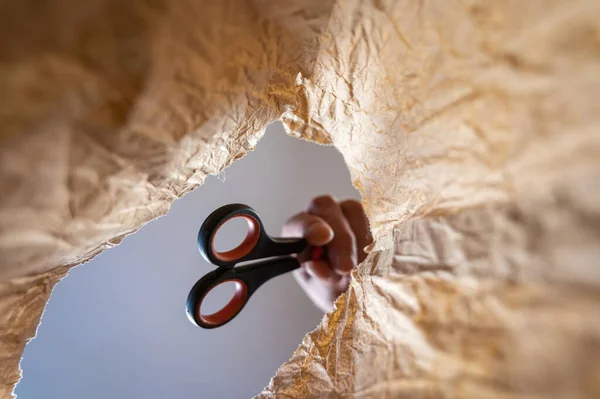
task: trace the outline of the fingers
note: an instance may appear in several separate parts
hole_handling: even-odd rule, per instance
[[[337,297],[332,297],[336,294],[331,290],[330,284],[323,284],[319,279],[306,278],[298,269],[293,273],[297,281],[315,305],[325,312],[333,311],[333,304],[336,298]]]
[[[310,245],[317,246],[324,246],[330,242],[334,237],[334,233],[331,227],[320,217],[306,213],[299,213],[287,221],[282,229],[282,237],[304,237]],[[326,261],[309,261],[303,263],[302,272],[305,278],[316,278],[327,281],[335,277],[335,273]]]
[[[282,232],[283,237],[305,237],[310,245],[321,246],[328,245],[328,256],[334,270],[341,275],[348,274],[356,265],[364,260],[366,256],[364,248],[372,242],[368,224],[368,220],[360,202],[355,200],[346,200],[338,204],[331,196],[322,196],[314,199],[308,208],[310,213],[300,213],[291,218],[283,227]],[[331,273],[324,269],[323,263],[309,265],[307,272],[314,277],[325,278],[332,278]]]
[[[327,261],[321,260],[316,261],[308,261],[303,263],[303,266],[310,277],[314,277],[326,281],[331,281],[333,282],[338,280],[340,276],[337,275],[330,266]]]
[[[349,273],[357,264],[365,259],[366,255],[364,248],[370,244],[372,240],[369,229],[368,220],[360,202],[353,200],[347,200],[340,203],[330,196],[322,196],[314,199],[308,208],[308,212],[296,215],[285,224],[282,232],[284,236],[293,237],[305,237],[310,244],[327,247],[327,260],[309,261],[302,262],[302,267],[294,272],[295,277],[314,303],[326,312],[333,308],[333,303],[338,296],[347,289],[350,281]]]
[[[344,214],[340,205],[337,201],[330,196],[321,196],[312,200],[308,210],[309,214],[317,216],[326,222],[333,231],[333,238],[327,245],[328,257],[335,272],[341,275],[345,275],[350,273],[357,263],[356,241],[351,227]]]
[[[304,290],[313,302],[316,305],[325,312],[333,311],[333,305],[335,301],[341,294],[347,290],[350,280],[350,276],[338,276],[339,280],[336,282],[330,282],[324,283],[323,280],[307,277],[303,269],[298,269],[293,272],[293,274],[299,284]]]
[[[340,203],[340,207],[354,234],[356,240],[358,263],[362,262],[366,258],[367,254],[363,249],[372,243],[372,239],[369,228],[368,220],[361,203],[356,200],[346,200]]]
[[[334,232],[330,226],[321,218],[318,216],[306,213],[299,213],[285,223],[282,229],[282,237],[304,237],[310,245],[317,246],[323,246],[329,243],[334,238]]]

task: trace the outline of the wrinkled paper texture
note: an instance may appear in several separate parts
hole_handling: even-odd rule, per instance
[[[600,396],[600,4],[595,0],[393,1],[170,1],[56,0],[49,4],[4,1],[0,15],[0,190],[0,395],[7,398],[21,375],[17,365],[26,343],[33,335],[53,286],[72,266],[82,263],[167,211],[171,203],[255,147],[267,124],[280,118],[290,135],[338,147],[363,198],[375,242],[366,261],[354,272],[350,288],[257,397],[264,398],[520,397],[535,398],[594,398]]]

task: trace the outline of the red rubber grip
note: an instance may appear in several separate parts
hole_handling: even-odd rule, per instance
[[[225,280],[211,288],[201,299],[196,310],[198,318],[204,323],[210,326],[218,326],[225,323],[234,317],[243,307],[247,300],[247,285],[241,280]],[[205,315],[201,313],[201,304],[211,291],[220,285],[228,282],[235,282],[236,287],[235,293],[228,303],[220,310],[211,314]]]
[[[213,254],[218,260],[226,262],[234,261],[248,255],[256,245],[260,236],[260,226],[257,220],[253,216],[243,214],[241,215],[236,215],[224,221],[216,230],[211,239],[211,250]],[[248,224],[248,229],[247,234],[242,243],[235,248],[224,252],[217,252],[214,245],[215,238],[217,235],[219,229],[228,222],[236,218],[244,218]]]
[[[319,246],[317,247],[312,247],[311,250],[311,260],[315,261],[320,260],[324,257],[325,250],[324,247]]]

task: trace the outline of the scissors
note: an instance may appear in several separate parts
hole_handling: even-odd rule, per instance
[[[325,247],[310,247],[305,239],[289,238],[273,238],[268,235],[258,214],[249,206],[242,204],[230,204],[221,207],[210,214],[203,223],[198,234],[198,245],[200,252],[205,259],[217,267],[217,269],[204,275],[192,288],[187,299],[187,314],[190,321],[200,327],[210,329],[225,325],[239,314],[255,291],[263,284],[270,279],[299,268],[302,262],[309,259],[316,260],[325,258]],[[248,225],[247,236],[236,248],[219,253],[215,248],[214,241],[220,228],[228,222],[237,218],[244,219]],[[232,298],[223,308],[212,314],[201,313],[202,302],[214,288],[227,282],[235,283],[235,292]],[[255,261],[249,264],[235,267],[240,262]]]

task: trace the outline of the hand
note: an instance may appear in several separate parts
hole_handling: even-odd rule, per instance
[[[337,297],[346,290],[349,284],[351,271],[367,257],[364,248],[372,242],[366,215],[360,202],[355,200],[346,200],[338,203],[332,196],[321,196],[313,199],[308,207],[307,211],[297,214],[286,222],[282,230],[282,237],[304,237],[311,246],[325,246],[327,250],[327,259],[316,261],[307,261],[293,273],[300,285],[315,304],[326,313],[333,309],[333,304]]]

